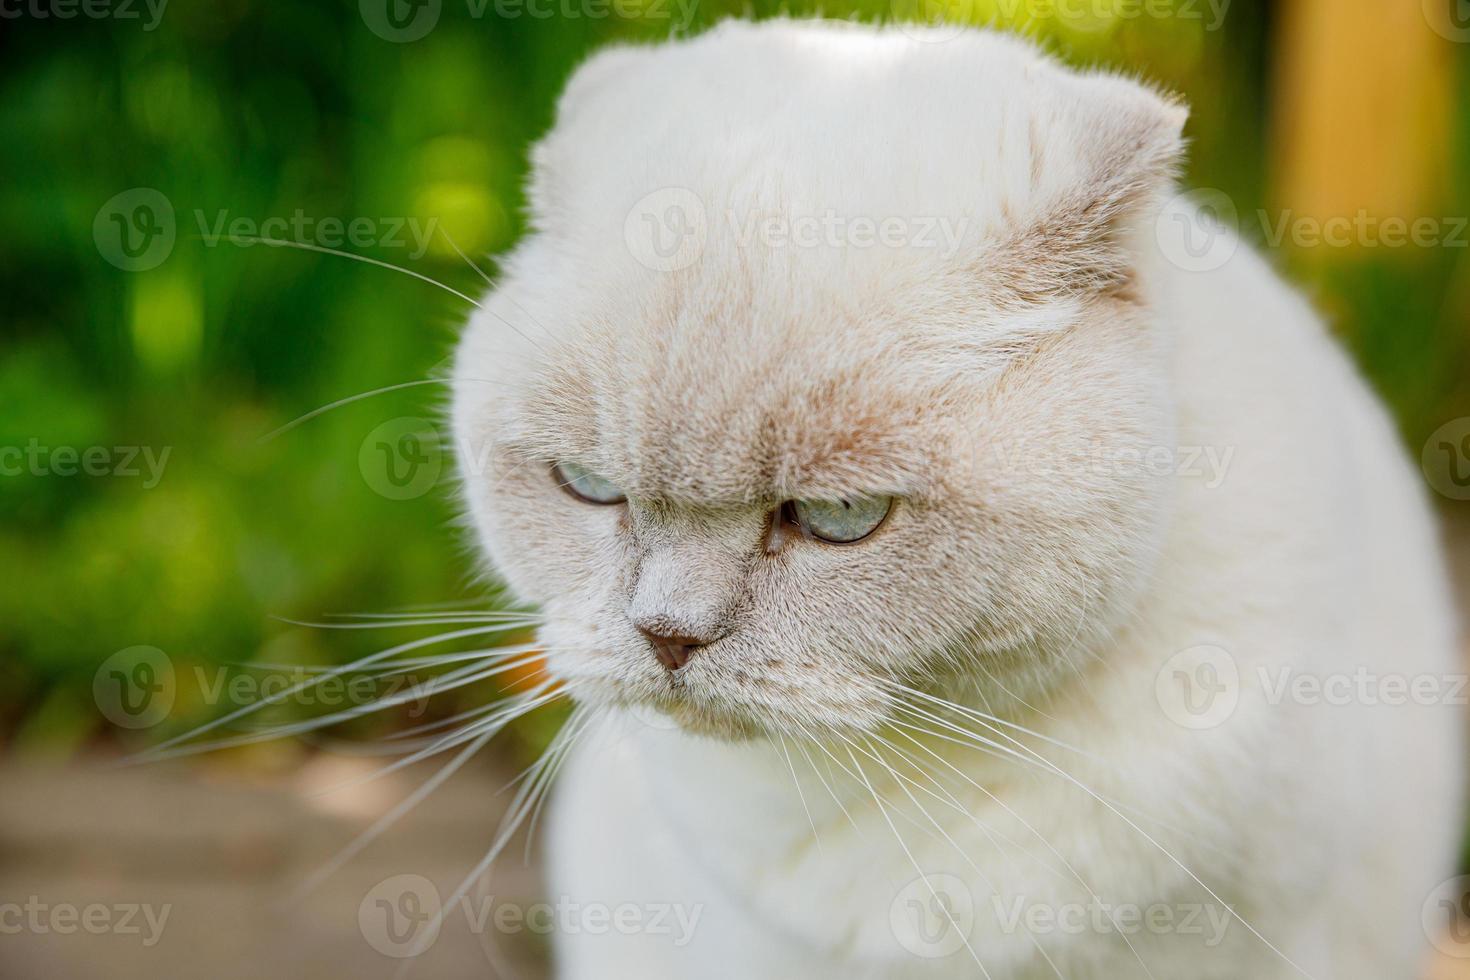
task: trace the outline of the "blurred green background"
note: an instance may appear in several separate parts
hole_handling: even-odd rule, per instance
[[[399,389],[329,411],[264,442],[262,436],[315,408],[356,393],[437,376],[468,304],[409,276],[335,256],[209,239],[217,230],[246,228],[327,245],[412,269],[472,295],[484,284],[453,248],[456,244],[493,274],[493,258],[522,234],[526,147],[549,127],[558,90],[581,58],[608,41],[658,39],[739,14],[890,18],[889,3],[648,0],[480,4],[470,0],[172,1],[158,17],[137,1],[132,16],[60,17],[44,1],[0,30],[0,222],[0,345],[0,447],[104,447],[115,470],[129,446],[169,453],[156,481],[139,457],[139,476],[64,474],[65,465],[0,477],[0,745],[25,752],[65,754],[144,742],[198,723],[220,709],[181,682],[177,704],[159,729],[140,735],[112,726],[93,703],[93,672],[113,652],[144,643],[166,651],[176,665],[341,662],[418,632],[301,630],[275,620],[486,601],[457,515],[450,466],[419,419],[435,420],[444,393],[437,383]],[[1470,51],[1448,0],[1442,25],[1415,0],[1395,4],[1233,3],[1220,23],[1204,0],[1165,0],[1142,17],[1128,0],[1097,0],[1086,17],[1027,0],[976,0],[946,7],[947,17],[1030,32],[1068,61],[1122,66],[1183,93],[1192,104],[1190,184],[1223,190],[1245,215],[1295,208],[1304,194],[1314,209],[1349,208],[1359,192],[1375,207],[1408,218],[1469,215],[1470,105]],[[1470,250],[1449,240],[1429,247],[1281,247],[1277,257],[1316,299],[1395,411],[1412,454],[1439,425],[1470,413]],[[428,461],[401,487],[372,462],[382,437],[417,436]],[[165,219],[171,208],[176,239],[162,254],[121,252],[114,213],[139,237]],[[1388,103],[1376,106],[1332,79],[1374,74],[1385,60],[1399,67],[1373,81]],[[353,242],[331,225],[367,218]],[[1243,219],[1248,238],[1261,239],[1259,222]],[[261,229],[265,218],[310,221]],[[155,209],[129,227],[140,200]]]

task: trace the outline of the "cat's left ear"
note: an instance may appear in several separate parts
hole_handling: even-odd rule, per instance
[[[1136,262],[1138,238],[1174,191],[1185,152],[1184,128],[1189,109],[1180,101],[1125,77],[1103,73],[1075,74],[1068,72],[1055,79],[1054,100],[1033,127],[1032,145],[1033,193],[1028,219],[1015,229],[1006,250],[1029,266],[1022,278],[1031,294],[1076,294],[1121,288],[1131,281]]]

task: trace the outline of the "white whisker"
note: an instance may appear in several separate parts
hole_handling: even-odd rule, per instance
[[[986,980],[994,980],[971,945],[969,937],[959,927],[945,903],[941,902],[928,875],[917,862],[907,844],[899,833],[890,816],[850,748],[848,754],[862,781],[872,796],[875,803],[898,843],[918,875],[928,889],[936,905],[943,911],[946,918]]]
[[[238,720],[268,706],[284,702],[298,694],[313,688],[330,678],[340,676],[386,660],[401,653],[457,639],[482,635],[496,631],[497,627],[474,627],[411,641],[386,649],[293,685],[281,691],[271,693],[260,699],[203,724],[188,732],[167,740],[135,757],[134,761],[156,761],[170,756],[171,750],[185,742]],[[534,644],[523,647],[523,652],[538,649]],[[384,699],[401,704],[402,700]]]

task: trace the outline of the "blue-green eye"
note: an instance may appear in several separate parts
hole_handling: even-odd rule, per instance
[[[835,501],[796,500],[791,503],[796,522],[801,528],[820,540],[835,543],[851,543],[867,537],[881,524],[891,509],[894,498],[887,496],[863,496]]]
[[[552,465],[552,474],[558,485],[575,497],[586,502],[607,505],[621,503],[627,499],[625,493],[613,483],[577,464],[568,462],[559,462]]]

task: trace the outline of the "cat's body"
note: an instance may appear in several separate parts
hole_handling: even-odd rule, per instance
[[[1132,83],[1066,74],[1021,45],[976,33],[932,45],[899,33],[787,24],[726,27],[693,43],[597,58],[575,83],[538,161],[537,228],[461,351],[455,416],[461,437],[495,464],[468,497],[494,559],[520,593],[546,607],[552,670],[586,703],[610,706],[573,752],[557,791],[548,840],[551,894],[582,906],[679,906],[694,930],[609,927],[558,936],[558,975],[570,979],[909,977],[1408,980],[1427,949],[1420,907],[1452,869],[1461,768],[1459,713],[1446,704],[1394,704],[1387,678],[1448,680],[1458,674],[1454,620],[1428,509],[1385,415],[1308,307],[1248,247],[1189,272],[1197,217],[1175,204],[1156,222],[1178,146],[1179,112]],[[947,252],[734,242],[723,211],[814,213],[827,206],[846,216],[964,216],[962,240]],[[868,543],[761,548],[769,502],[828,490],[893,493],[901,503]],[[699,253],[690,264],[599,252],[628,244],[641,197],[674,186],[711,205]],[[574,455],[627,489],[626,513],[579,509],[527,463]],[[630,625],[649,606],[707,645],[671,674]],[[1293,679],[1368,677],[1314,701]],[[844,420],[837,433],[805,436],[801,423],[819,413]],[[886,452],[872,462],[851,444],[866,438]]]

